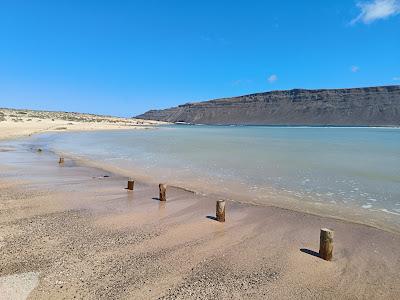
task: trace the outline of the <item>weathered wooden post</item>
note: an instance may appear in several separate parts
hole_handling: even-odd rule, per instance
[[[59,159],[59,164],[63,164],[64,163],[64,159],[65,158],[61,157]]]
[[[159,200],[162,201],[166,201],[166,193],[167,185],[165,184],[159,184]]]
[[[319,254],[321,258],[325,260],[330,261],[332,260],[333,252],[333,241],[334,231],[326,228],[322,228],[320,232],[320,245]]]
[[[134,190],[134,180],[133,179],[129,179],[128,182],[127,189],[130,190]]]
[[[216,220],[220,222],[225,222],[225,200],[218,200],[216,203]]]

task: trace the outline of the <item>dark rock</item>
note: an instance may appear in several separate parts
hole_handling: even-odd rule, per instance
[[[230,98],[226,98],[196,103],[189,103],[172,108],[161,110],[151,110],[137,117],[143,119],[173,122],[180,122],[196,124],[209,124],[262,125],[347,125],[351,126],[362,125],[372,125],[379,126],[400,125],[400,86],[383,86],[377,87],[342,89],[329,89],[311,90],[297,89],[285,91],[277,91],[254,94]]]

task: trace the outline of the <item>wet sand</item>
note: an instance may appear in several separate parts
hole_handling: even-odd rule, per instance
[[[398,299],[400,295],[400,235],[358,224],[272,207],[264,207],[227,201],[227,223],[219,223],[214,220],[216,200],[174,188],[168,188],[166,204],[157,200],[158,186],[143,182],[136,182],[134,191],[125,190],[127,178],[99,169],[83,166],[67,158],[64,165],[58,165],[58,157],[51,153],[8,148],[0,152],[0,284],[2,296],[17,297],[16,291],[28,291],[30,299],[181,299],[378,299]],[[328,263],[318,257],[319,231],[323,226],[335,230],[334,260]]]

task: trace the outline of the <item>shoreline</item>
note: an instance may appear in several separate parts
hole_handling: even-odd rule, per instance
[[[198,195],[227,200],[238,203],[254,205],[260,207],[273,207],[290,211],[307,214],[319,217],[323,217],[369,227],[400,235],[400,224],[394,223],[390,221],[391,217],[397,218],[398,214],[391,214],[378,210],[369,212],[357,207],[349,207],[343,204],[323,202],[316,203],[302,200],[271,187],[272,191],[271,196],[268,203],[262,203],[253,197],[242,194],[236,194],[230,190],[230,194],[208,186],[208,190],[200,189],[193,186],[170,183],[169,186]],[[118,176],[132,177],[148,184],[158,184],[158,180],[149,175],[145,175],[143,171],[132,170],[124,169],[115,165],[109,164],[83,156],[73,154],[63,151],[56,151],[50,148],[49,152],[68,158],[83,166],[93,168],[100,169]],[[94,131],[127,130],[132,128],[110,128],[108,129],[91,129]],[[9,138],[6,140],[0,140],[2,142],[12,141],[25,138],[22,136],[17,138]],[[59,134],[63,132],[51,131],[38,133],[37,135],[48,133]],[[150,129],[141,127],[137,129]],[[81,132],[90,131],[82,129]],[[158,127],[156,126],[150,128],[153,129]]]
[[[268,127],[275,128],[273,127],[280,128],[329,128],[342,129],[340,128],[347,129],[362,129],[364,128],[369,129],[373,128],[380,129],[386,129],[384,128],[393,129],[400,129],[400,125],[353,125],[355,126],[347,125],[283,125],[285,124],[279,125],[269,125],[263,124],[259,125],[251,124],[214,124],[192,123],[186,123],[174,122],[173,125],[182,126],[204,126],[239,127]]]
[[[92,131],[115,130],[130,130],[155,128],[157,126],[169,123],[147,120],[142,120],[130,118],[125,118],[78,113],[62,112],[38,111],[19,109],[12,109],[0,108],[0,141],[6,141],[10,139],[22,138],[38,134],[49,132],[69,132]]]
[[[126,177],[96,168],[84,166],[67,158],[63,166],[58,165],[57,155],[46,151],[39,153],[27,150],[15,149],[0,153],[2,175],[0,182],[2,190],[0,213],[2,217],[0,235],[0,284],[4,288],[20,285],[25,290],[30,287],[30,298],[45,298],[76,297],[185,299],[215,297],[225,299],[238,298],[322,298],[383,297],[394,300],[400,292],[398,249],[400,245],[400,235],[366,226],[274,207],[262,207],[244,203],[227,202],[227,223],[218,223],[211,218],[215,213],[215,198],[196,194],[170,187],[168,191],[166,204],[155,200],[157,185],[137,181],[133,192],[126,191]],[[316,256],[320,230],[324,226],[335,230],[334,262],[325,262]],[[27,279],[21,283],[20,277]]]
[[[242,194],[226,193],[214,190],[202,190],[188,186],[172,183],[169,186],[198,195],[226,200],[238,203],[251,205],[261,207],[274,207],[280,209],[307,214],[319,217],[323,217],[369,227],[400,235],[400,228],[399,224],[395,224],[383,219],[389,215],[381,211],[368,212],[362,209],[339,204],[323,203],[316,205],[312,202],[291,198],[276,189],[272,193],[276,199],[270,199],[268,203],[262,203],[258,200],[254,200],[251,196],[246,197]],[[129,170],[86,157],[72,154],[67,152],[50,150],[55,154],[63,156],[75,161],[79,164],[85,166],[100,169],[114,174],[119,176],[132,177],[148,184],[158,184],[158,180],[149,175],[144,175],[143,170],[137,171]]]

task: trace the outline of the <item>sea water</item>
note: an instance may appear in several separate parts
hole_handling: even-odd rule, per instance
[[[97,160],[134,174],[141,174],[159,181],[194,189],[198,192],[220,194],[232,198],[243,198],[259,204],[276,203],[284,199],[286,204],[292,200],[296,207],[306,203],[310,207],[327,204],[342,209],[384,213],[400,221],[400,128],[309,127],[239,126],[198,126],[176,125],[147,130],[131,130],[70,133],[42,136],[36,139],[54,150]],[[274,195],[280,195],[279,199],[274,199]]]

